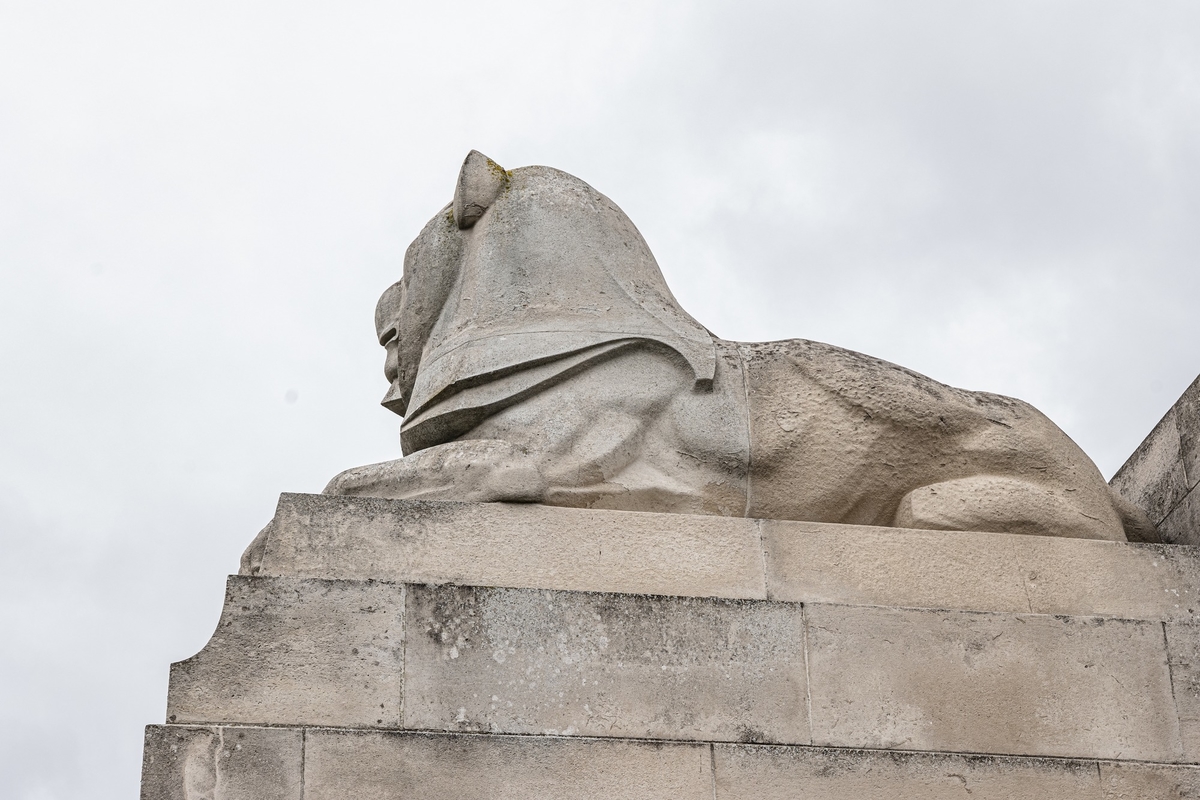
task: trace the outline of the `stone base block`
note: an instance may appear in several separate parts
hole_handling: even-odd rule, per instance
[[[196,727],[166,725],[147,727],[144,744],[141,800],[299,800],[303,790],[304,729],[294,728],[236,727],[229,726]]]
[[[480,505],[284,495],[275,520],[253,548],[245,574],[231,577],[218,630],[200,654],[172,666],[166,724],[147,731],[143,797],[195,800],[543,796],[659,798],[982,798],[1200,798],[1200,548],[505,505]]]
[[[989,800],[1177,800],[1183,798],[1200,798],[1200,768],[1158,764],[1061,759],[1023,758],[821,748],[714,745],[715,796],[721,800]]]
[[[548,507],[535,505],[484,504],[282,494],[274,517],[244,566],[243,575],[532,588],[919,608],[1110,616],[1118,618],[1200,622],[1200,548],[1000,534],[927,531],[803,522]]]
[[[534,797],[570,797],[579,800],[963,800],[1173,800],[1200,797],[1200,768],[1156,763],[984,756],[822,748],[480,734],[441,734],[334,729],[164,725],[147,727],[141,800],[345,800],[408,800],[501,800]]]
[[[232,577],[217,634],[201,653],[172,667],[167,720],[178,723],[318,726],[768,743],[1178,762],[1198,762],[1194,669],[1200,626],[1138,620],[556,591],[286,578]]]

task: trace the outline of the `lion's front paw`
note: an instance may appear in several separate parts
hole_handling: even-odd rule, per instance
[[[402,460],[397,460],[351,468],[337,475],[323,489],[322,494],[335,495],[368,496],[396,499],[401,499],[412,492],[413,470]]]
[[[547,491],[547,482],[535,462],[525,453],[507,442],[484,440],[451,443],[419,452],[406,458],[353,468],[336,475],[323,490],[323,494],[361,496],[395,499],[456,500],[467,502],[540,502]]]
[[[360,482],[357,475],[358,468],[343,471],[330,480],[321,493],[327,495],[339,495],[352,494],[354,489]]]

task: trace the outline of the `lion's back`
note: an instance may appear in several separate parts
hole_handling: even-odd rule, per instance
[[[1014,452],[1035,460],[1047,449],[1061,449],[1065,435],[1031,405],[1013,398],[955,388],[908,369],[868,355],[814,341],[797,339],[738,345],[745,367],[751,447],[751,483],[755,516],[793,517],[794,508],[803,508],[805,518],[887,525],[901,497],[918,486],[970,475],[1010,469]]]

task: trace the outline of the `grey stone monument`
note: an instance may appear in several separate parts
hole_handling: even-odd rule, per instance
[[[389,386],[383,405],[401,415],[402,459],[343,471],[321,495],[286,494],[228,582],[224,613],[208,646],[171,669],[166,724],[146,728],[143,799],[508,798],[1047,798],[1200,798],[1200,554],[1197,550],[1197,389],[1195,384],[1108,486],[1086,454],[1035,408],[1007,397],[955,389],[895,365],[817,342],[738,343],[719,340],[677,305],[637,229],[613,202],[573,176],[541,166],[507,171],[475,151],[464,162],[453,198],[408,248],[402,279],[383,294],[375,316]]]

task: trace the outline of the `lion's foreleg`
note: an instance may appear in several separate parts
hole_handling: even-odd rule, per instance
[[[419,451],[401,459],[362,466],[344,471],[329,482],[322,493],[397,499],[419,499],[458,500],[466,502],[539,502],[545,493],[546,483],[536,458],[522,448],[507,441],[478,439],[451,442]]]

